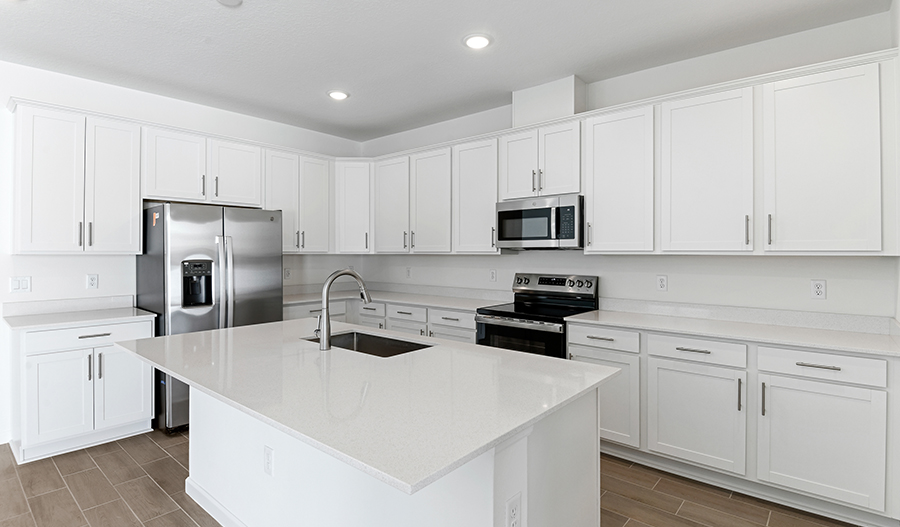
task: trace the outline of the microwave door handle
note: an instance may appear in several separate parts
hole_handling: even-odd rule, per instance
[[[551,235],[550,239],[555,240],[559,240],[559,234],[558,230],[559,224],[558,218],[560,210],[559,207],[552,207],[550,217],[550,231]]]

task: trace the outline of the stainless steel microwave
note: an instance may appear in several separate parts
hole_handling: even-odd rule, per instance
[[[582,221],[583,215],[583,196],[576,194],[554,196],[523,199],[500,202],[496,204],[497,218],[497,246],[502,249],[583,249]]]

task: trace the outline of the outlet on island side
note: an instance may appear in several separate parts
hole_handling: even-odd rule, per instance
[[[522,522],[521,517],[522,513],[521,509],[522,505],[521,500],[521,493],[517,493],[506,502],[506,518],[505,527],[522,527]]]

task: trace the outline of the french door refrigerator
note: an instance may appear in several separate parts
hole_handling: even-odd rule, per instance
[[[137,257],[137,307],[157,314],[155,335],[162,336],[277,321],[282,321],[282,211],[171,203],[159,203],[145,208],[143,228],[144,236],[144,253]],[[188,385],[156,371],[156,427],[169,432],[188,424],[189,410]],[[197,348],[193,353],[210,355],[214,342]]]

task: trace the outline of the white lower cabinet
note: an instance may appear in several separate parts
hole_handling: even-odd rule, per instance
[[[569,359],[619,368],[623,371],[599,388],[600,437],[605,440],[612,441],[636,448],[640,448],[640,356],[634,353],[626,353],[589,347],[570,343],[568,349]]]
[[[25,379],[24,388],[25,416],[22,440],[24,444],[38,444],[66,438],[92,431],[94,426],[93,411],[93,383],[89,371],[93,362],[93,349],[88,349],[76,350],[28,356],[25,360]]]
[[[746,372],[729,368],[650,357],[648,361],[648,448],[652,451],[741,475],[745,475],[746,453]]]
[[[427,324],[423,322],[419,322],[393,319],[394,318],[388,318],[386,322],[386,329],[399,332],[422,336],[427,335]]]
[[[322,304],[318,301],[313,302],[307,302],[300,304],[294,304],[283,306],[283,320],[289,320],[318,317],[322,311]],[[329,312],[330,320],[334,322],[346,322],[346,301],[341,300],[329,302]]]

